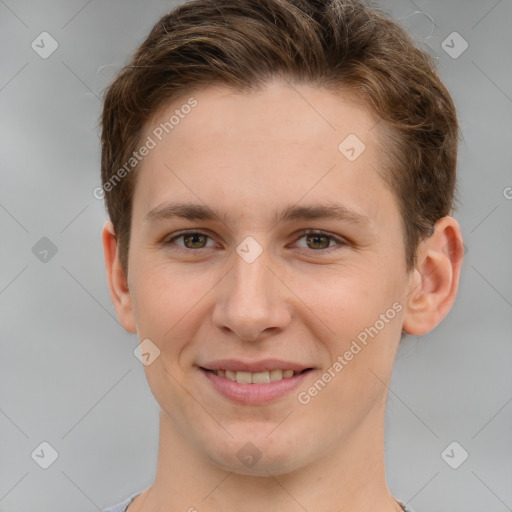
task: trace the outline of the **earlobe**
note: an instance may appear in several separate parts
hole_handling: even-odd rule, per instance
[[[448,216],[441,219],[435,224],[433,234],[427,239],[422,241],[418,249],[418,265],[411,275],[408,295],[406,301],[406,312],[404,318],[403,331],[413,335],[420,335],[425,334],[435,328],[448,313],[452,306],[456,296],[464,252],[464,246],[459,226],[454,218]]]
[[[136,327],[133,313],[132,300],[128,286],[127,277],[120,262],[118,241],[112,224],[109,220],[103,227],[102,238],[104,253],[104,258],[110,295],[120,322],[124,329],[131,333],[136,333]]]

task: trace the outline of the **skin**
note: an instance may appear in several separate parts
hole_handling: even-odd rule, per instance
[[[123,328],[157,345],[161,355],[143,370],[161,410],[158,462],[155,483],[132,502],[128,512],[198,511],[351,512],[401,510],[386,485],[384,455],[384,420],[388,386],[402,331],[417,335],[429,332],[446,316],[455,298],[462,261],[462,237],[456,220],[448,216],[436,223],[434,234],[418,246],[418,267],[407,272],[401,220],[396,199],[378,172],[382,165],[377,119],[354,101],[308,85],[293,86],[277,79],[258,92],[242,93],[214,85],[193,93],[198,105],[142,160],[134,196],[128,275],[122,271],[114,229],[108,222],[103,229],[105,260],[112,299]],[[197,365],[222,357],[249,360],[278,358],[316,368],[299,389],[267,404],[246,405],[233,402],[216,392]],[[396,303],[402,308],[307,405],[299,402],[296,395],[316,382],[350,346],[359,333],[372,325]],[[364,224],[332,219],[276,221],[275,214],[288,205],[327,204],[337,202],[369,218]],[[171,201],[200,203],[227,213],[225,221],[173,219],[148,220],[147,213]],[[352,163],[337,148],[349,134],[355,134],[367,147]],[[261,245],[262,255],[249,264],[236,253],[237,246],[250,235]],[[238,460],[237,453],[248,441],[257,447],[262,457],[251,469]],[[187,97],[161,109],[147,127],[147,135],[186,101]],[[324,230],[335,238],[308,240],[301,230]],[[194,229],[208,237],[171,239],[184,229]]]

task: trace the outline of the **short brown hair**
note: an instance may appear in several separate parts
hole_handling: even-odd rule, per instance
[[[297,83],[307,83],[333,91],[349,91],[380,118],[379,126],[388,141],[387,161],[382,170],[386,182],[395,193],[402,216],[406,263],[409,271],[416,265],[416,250],[419,242],[430,235],[433,223],[452,212],[455,189],[458,134],[458,124],[454,105],[449,93],[437,75],[432,57],[414,45],[404,29],[388,16],[356,0],[192,0],[181,5],[158,21],[147,38],[106,90],[102,119],[102,148],[101,171],[102,183],[114,185],[104,189],[107,210],[118,238],[121,263],[127,273],[133,196],[137,173],[132,171],[116,184],[111,181],[139,145],[147,122],[161,107],[198,88],[213,84],[221,84],[237,90],[251,91],[261,87],[271,78],[282,77]]]

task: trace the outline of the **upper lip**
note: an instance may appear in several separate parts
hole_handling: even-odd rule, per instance
[[[255,373],[278,369],[284,370],[288,369],[299,372],[312,367],[311,366],[277,359],[268,359],[250,362],[232,359],[223,359],[221,360],[214,360],[200,365],[200,367],[209,370],[227,370],[236,372],[241,371]]]

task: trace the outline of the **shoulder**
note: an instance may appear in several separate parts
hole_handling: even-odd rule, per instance
[[[402,508],[404,512],[415,512],[411,509],[401,501],[399,500],[397,500],[400,505]]]
[[[103,510],[103,512],[125,512],[130,503],[142,492],[139,491],[128,498],[117,504],[109,507]]]

